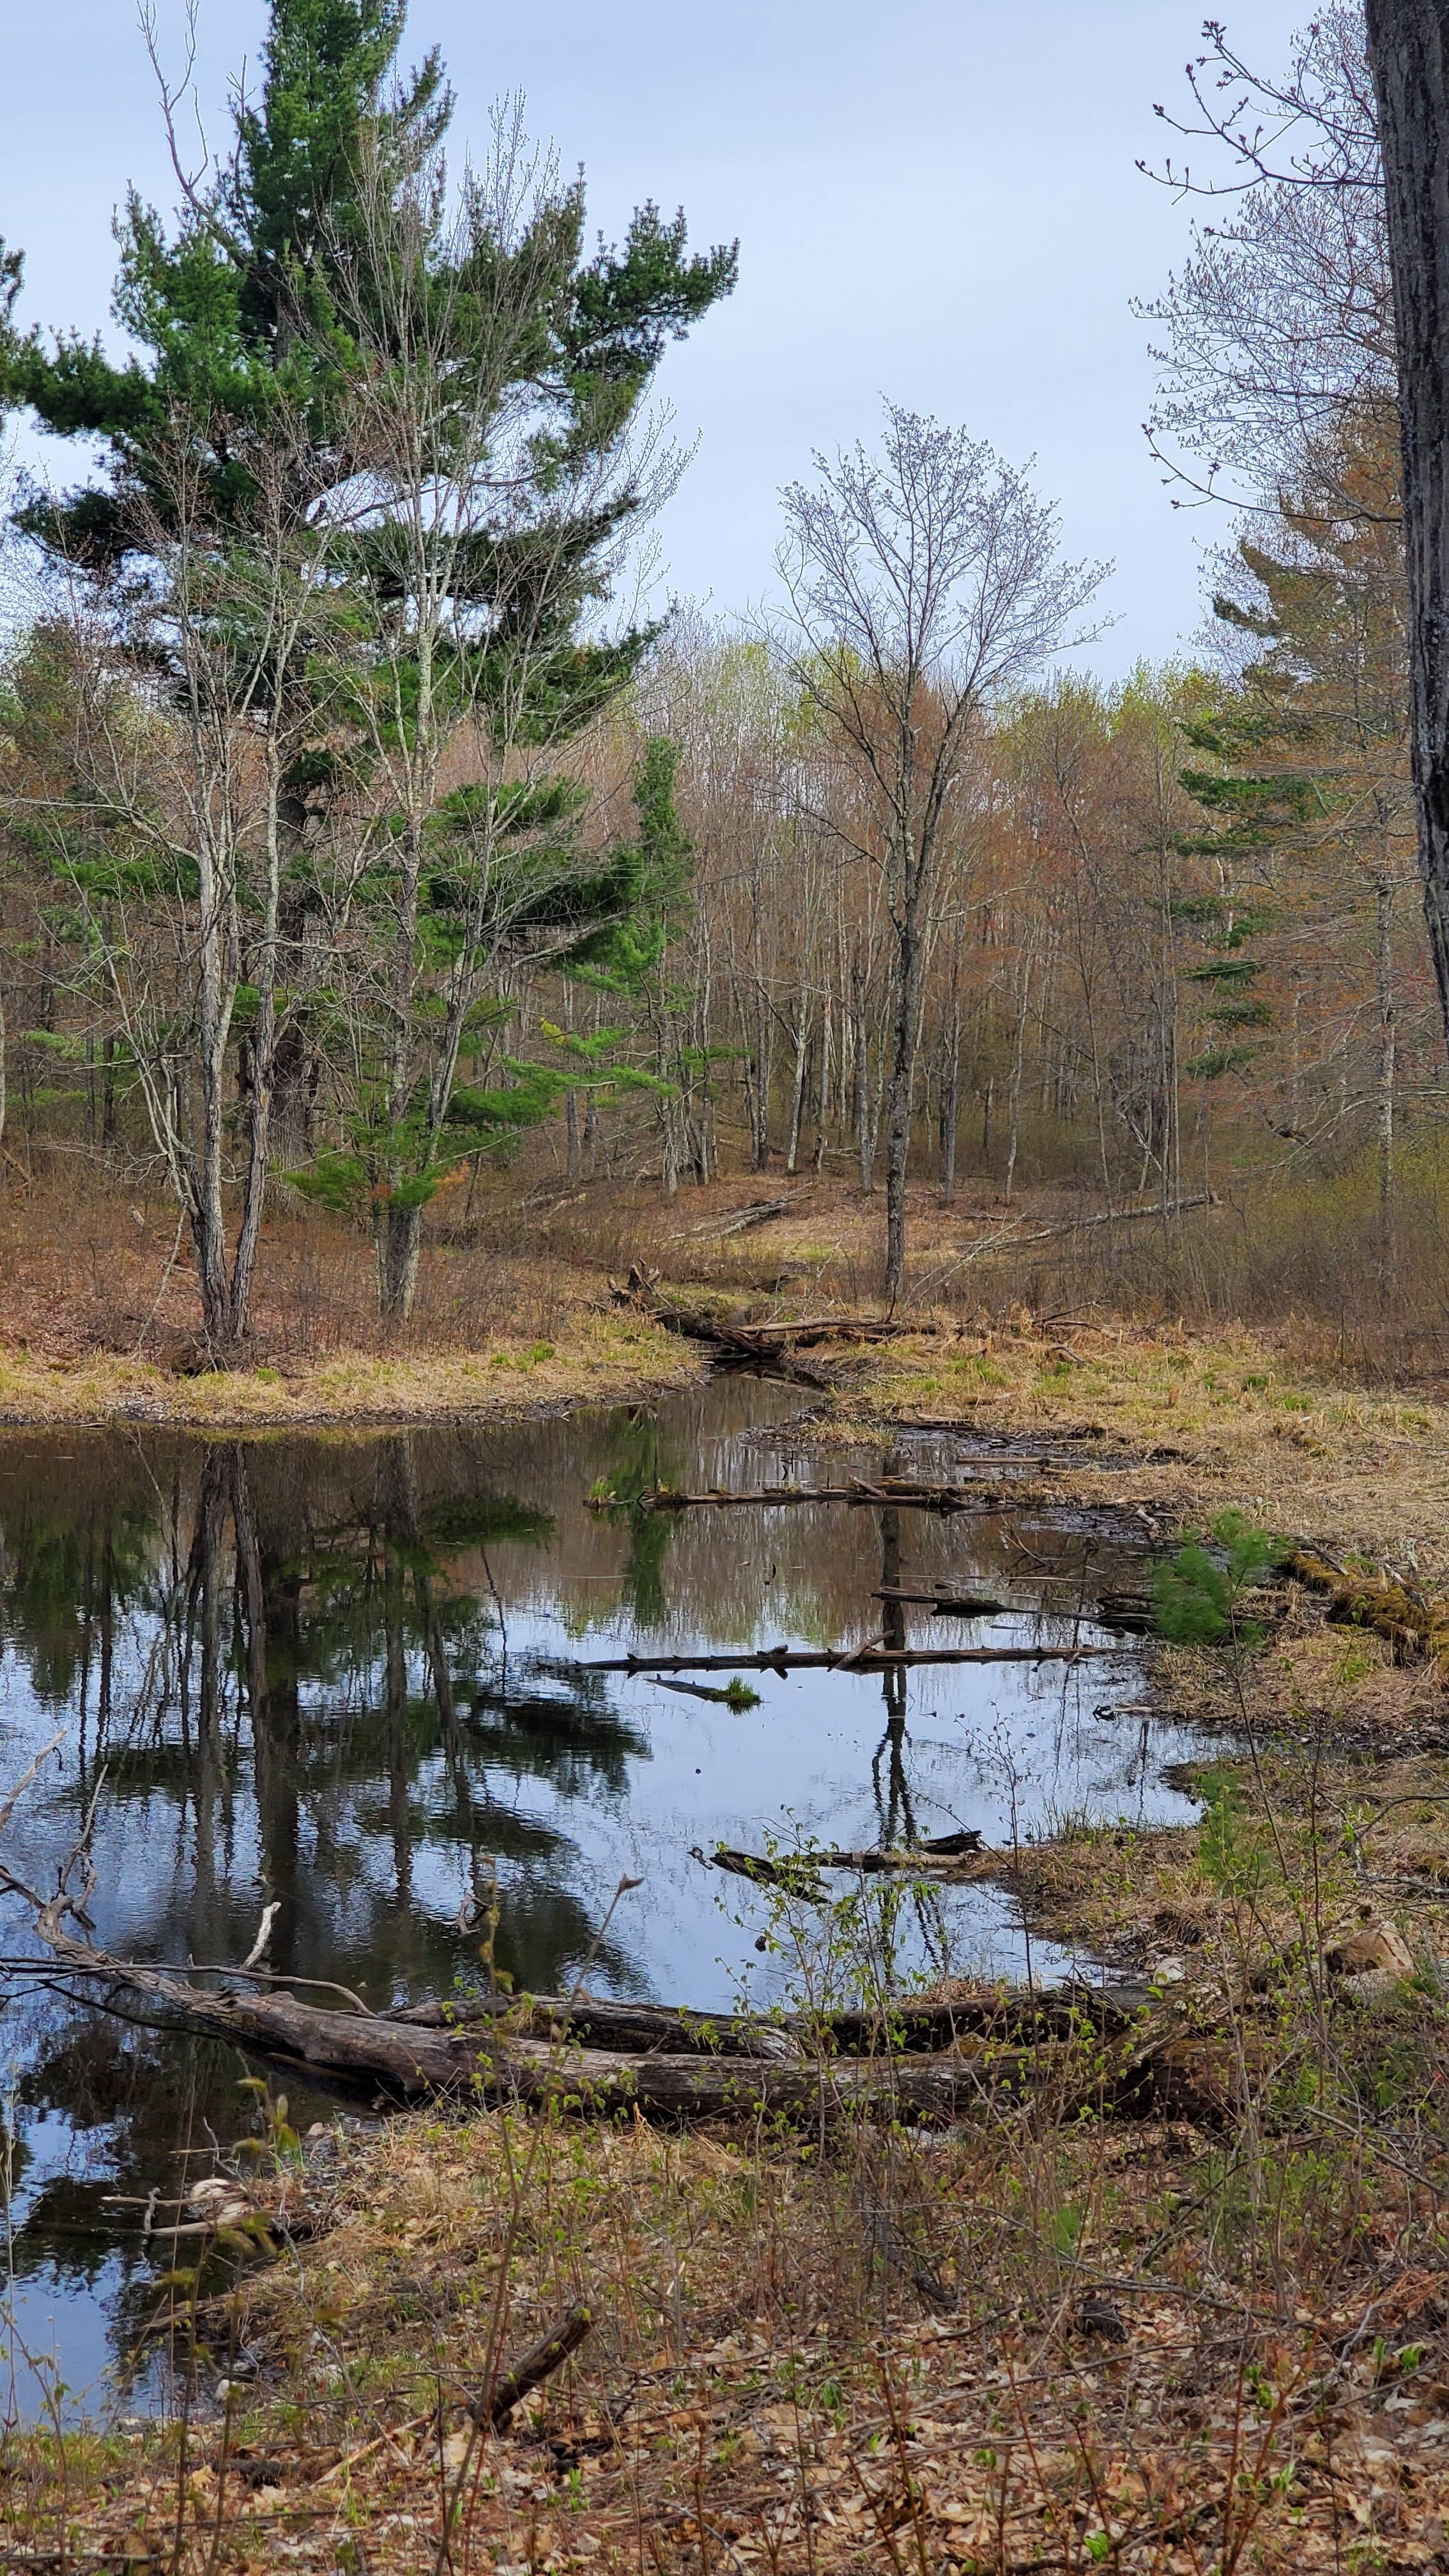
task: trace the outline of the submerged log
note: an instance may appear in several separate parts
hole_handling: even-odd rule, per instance
[[[891,1477],[872,1480],[854,1477],[847,1485],[827,1486],[770,1485],[752,1489],[678,1489],[661,1485],[630,1501],[640,1510],[654,1512],[717,1508],[760,1508],[822,1504],[921,1509],[947,1514],[969,1509],[988,1512],[1017,1504],[1019,1497],[980,1486]],[[615,1499],[611,1494],[587,1498],[594,1509],[608,1509]]]
[[[636,1655],[581,1661],[574,1668],[580,1672],[640,1675],[701,1671],[759,1671],[783,1675],[795,1669],[848,1673],[873,1673],[908,1667],[1011,1663],[1074,1662],[1121,1653],[1121,1648],[1099,1645],[906,1648],[887,1648],[871,1644],[852,1650],[794,1650],[784,1647],[705,1654],[650,1657]]]
[[[964,1829],[902,1850],[873,1848],[820,1850],[769,1858],[720,1845],[709,1855],[696,1845],[691,1855],[706,1865],[765,1884],[816,1897],[826,1892],[813,1883],[819,1870],[880,1874],[939,1871],[952,1862],[982,1853],[982,1834],[974,1829]]]
[[[944,1591],[920,1592],[897,1586],[882,1586],[871,1594],[872,1599],[926,1608],[935,1616],[982,1617],[1009,1614],[1010,1605],[989,1596],[953,1596]]]

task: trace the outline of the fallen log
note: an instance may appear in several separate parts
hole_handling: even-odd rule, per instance
[[[760,1323],[736,1323],[731,1329],[741,1337],[812,1345],[831,1339],[854,1339],[876,1342],[909,1336],[932,1337],[940,1330],[934,1323],[915,1323],[899,1319],[849,1315],[811,1317],[792,1321]]]
[[[472,2023],[505,2021],[521,2035],[608,2045],[642,2052],[767,2057],[789,2062],[824,2051],[848,2056],[948,2052],[962,2036],[1017,2039],[1066,2038],[1087,2028],[1112,2034],[1136,2026],[1156,1997],[1146,1981],[1123,1979],[1110,1986],[1071,1985],[1058,1990],[956,1989],[942,1997],[896,1999],[873,2006],[823,2013],[785,2013],[767,2020],[656,2004],[592,1997],[474,1996],[408,2007],[391,2017],[410,2026],[452,2030]]]
[[[949,1514],[966,1508],[986,1512],[1017,1504],[1020,1496],[974,1485],[934,1483],[896,1478],[874,1481],[854,1477],[848,1484],[835,1486],[770,1485],[747,1489],[681,1489],[660,1485],[630,1500],[634,1508],[649,1512],[713,1508],[768,1508],[778,1506],[840,1504],[869,1507],[918,1508]],[[608,1493],[586,1497],[589,1508],[607,1511],[618,1498]]]
[[[622,1657],[582,1660],[573,1666],[574,1671],[638,1676],[693,1671],[759,1671],[782,1675],[797,1669],[869,1674],[907,1667],[1010,1663],[1075,1662],[1120,1653],[1123,1649],[1106,1645],[888,1648],[872,1645],[850,1650],[792,1650],[783,1646],[755,1651],[739,1650],[710,1654],[649,1657],[629,1654]]]
[[[807,1188],[792,1191],[774,1199],[751,1202],[722,1219],[711,1219],[691,1230],[693,1239],[721,1239],[772,1222],[809,1198],[811,1192]]]
[[[939,1869],[950,1862],[979,1854],[983,1847],[980,1831],[966,1829],[902,1850],[873,1848],[808,1851],[772,1859],[719,1845],[711,1854],[693,1846],[692,1856],[704,1864],[762,1883],[813,1896],[823,1896],[825,1891],[811,1883],[820,1870],[881,1874]]]
[[[827,1391],[827,1381],[795,1359],[779,1338],[770,1341],[695,1309],[662,1304],[653,1293],[657,1274],[646,1273],[636,1263],[624,1283],[611,1279],[609,1284],[615,1303],[637,1307],[664,1329],[711,1347],[724,1359],[743,1365],[771,1368],[778,1375],[818,1392]]]
[[[99,1781],[77,1844],[60,1871],[56,1893],[45,1899],[0,1863],[0,1889],[28,1903],[55,1983],[129,2019],[212,2036],[320,2079],[358,2080],[398,2103],[448,2098],[490,2106],[542,2107],[580,2113],[731,2119],[772,2115],[816,2123],[858,2118],[950,2123],[1004,2092],[1009,2103],[1046,2097],[1071,2115],[1088,2108],[1160,2108],[1166,2096],[1154,2073],[1167,2051],[1152,2052],[1130,2028],[1120,2028],[1116,2051],[1077,2048],[1078,2024],[1046,2031],[1030,2046],[1005,2046],[993,2035],[964,2033],[952,1998],[933,2005],[952,2014],[950,2047],[919,2056],[897,2053],[882,2015],[870,2016],[868,2028],[886,2044],[868,2056],[835,2054],[799,2023],[795,2056],[705,2048],[698,2028],[691,2049],[630,2051],[579,2045],[567,2022],[546,2039],[512,2026],[495,2010],[449,2026],[301,2003],[286,1989],[246,1992],[236,1980],[263,1972],[243,1969],[214,1989],[176,1971],[116,1957],[66,1927],[84,1922],[96,1875],[89,1852]],[[1224,2108],[1220,2091],[1206,2105],[1215,2118]],[[583,1998],[566,2006],[570,2022]]]
[[[870,1595],[877,1600],[927,1608],[936,1616],[982,1617],[1007,1614],[1011,1606],[988,1596],[952,1596],[942,1591],[920,1592],[897,1586],[882,1586]]]
[[[506,2022],[517,2035],[550,2040],[570,2039],[584,2046],[602,2045],[632,2052],[748,2056],[794,2063],[802,2054],[799,2036],[788,2023],[727,2014],[708,2014],[638,2001],[588,1997],[524,1997],[497,1995],[431,2002],[403,2009],[391,2018],[409,2027],[454,2030],[481,2022]]]
[[[653,2051],[581,2046],[570,2038],[535,2038],[470,2022],[446,2029],[301,2004],[284,1992],[251,1997],[234,1988],[202,1990],[177,1977],[113,1958],[59,1935],[56,1972],[98,1984],[98,2005],[158,2019],[158,2026],[218,2038],[316,2079],[358,2083],[400,2104],[449,2099],[487,2107],[553,2108],[598,2117],[637,2112],[669,2119],[777,2116],[814,2122],[855,2114],[943,2123],[963,2114],[1001,2085],[1020,2089],[1045,2074],[1030,2050],[1009,2055],[981,2041],[915,2059],[758,2054]]]

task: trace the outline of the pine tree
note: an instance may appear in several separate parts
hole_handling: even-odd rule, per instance
[[[1241,541],[1238,592],[1215,600],[1217,617],[1257,646],[1235,695],[1216,720],[1188,734],[1220,764],[1215,774],[1189,773],[1186,783],[1220,822],[1216,839],[1200,843],[1237,876],[1267,888],[1290,866],[1296,878],[1296,941],[1290,956],[1296,1026],[1299,993],[1313,982],[1339,925],[1348,925],[1352,955],[1363,955],[1362,914],[1373,906],[1375,1109],[1379,1166],[1381,1268],[1392,1272],[1397,1040],[1393,919],[1397,895],[1412,878],[1408,705],[1401,535],[1397,512],[1397,464],[1372,417],[1342,424],[1329,459],[1316,459],[1304,492],[1283,495],[1273,542]],[[1251,1058],[1236,1042],[1237,1031],[1267,1025],[1272,1014],[1249,987],[1265,962],[1243,951],[1269,914],[1236,909],[1231,944],[1220,935],[1227,912],[1204,897],[1197,917],[1218,922],[1218,954],[1196,972],[1215,987],[1216,1048],[1202,1069],[1212,1072]],[[1295,1041],[1282,1133],[1301,1137]],[[1304,901],[1311,905],[1318,936],[1305,939]],[[1319,496],[1325,487],[1342,498],[1331,516]]]
[[[278,789],[264,885],[231,887],[228,954],[210,963],[221,1044],[245,1030],[236,997],[257,988],[260,935],[273,997],[243,1071],[255,1142],[272,1096],[343,1012],[349,1021],[348,1152],[376,1220],[383,1311],[406,1315],[416,1279],[421,1208],[455,1158],[453,1096],[463,1055],[488,1020],[490,973],[501,957],[558,952],[628,905],[628,873],[591,845],[577,791],[548,762],[631,678],[656,629],[599,630],[623,535],[662,484],[628,434],[664,349],[734,286],[734,247],[689,256],[684,221],[643,204],[620,247],[585,256],[583,183],[560,187],[503,118],[487,170],[450,189],[440,153],[453,105],[436,52],[397,82],[403,0],[273,0],[260,98],[237,107],[233,155],[206,187],[192,187],[171,231],[133,193],[122,230],[116,310],[143,354],[117,366],[97,341],[17,330],[18,258],[0,253],[0,408],[29,406],[51,431],[101,442],[101,469],[59,502],[31,500],[22,525],[124,623],[131,602],[137,675],[168,654],[156,603],[172,555],[216,567],[209,645],[220,670],[241,669],[232,716],[269,738]],[[259,516],[299,566],[312,556],[316,611],[263,635],[232,575],[254,546]],[[352,983],[302,998],[303,958],[320,933],[347,953]],[[232,1282],[214,1336],[240,1338],[246,1293]],[[204,1296],[221,1294],[214,1244],[202,1260]],[[221,1134],[213,1098],[206,1151],[215,1163]],[[194,675],[174,666],[171,686],[195,698]]]

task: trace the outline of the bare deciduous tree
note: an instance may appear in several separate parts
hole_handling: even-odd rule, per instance
[[[888,403],[882,452],[872,457],[863,447],[816,459],[816,484],[792,483],[783,495],[788,532],[777,557],[792,611],[785,643],[796,684],[826,725],[862,791],[860,852],[883,873],[894,941],[886,1150],[887,1214],[886,1295],[897,1301],[905,1280],[905,1191],[926,962],[942,850],[961,803],[974,733],[991,702],[1066,644],[1105,567],[1060,563],[1056,510],[1036,497],[1025,475],[966,433]]]

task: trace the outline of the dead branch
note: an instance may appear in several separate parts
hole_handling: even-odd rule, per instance
[[[529,2394],[564,2363],[593,2330],[595,2320],[589,2308],[577,2305],[526,2350],[510,2371],[499,2380],[491,2395],[475,2401],[468,2410],[481,2427],[498,2427]]]

